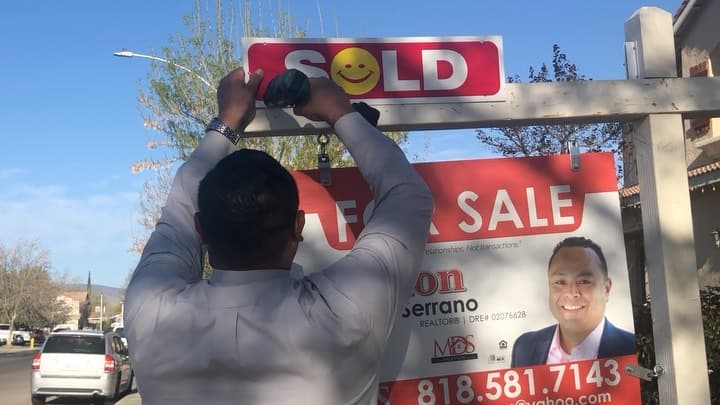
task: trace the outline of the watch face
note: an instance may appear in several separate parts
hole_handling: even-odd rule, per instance
[[[214,126],[220,131],[225,131],[229,129],[230,128],[223,123],[223,122],[218,119],[215,119],[213,122]]]

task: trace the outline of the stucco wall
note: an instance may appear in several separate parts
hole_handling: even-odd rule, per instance
[[[720,38],[720,25],[717,18],[720,17],[720,2],[716,1],[704,1],[700,11],[693,14],[688,24],[685,24],[684,28],[680,37],[676,38],[677,42],[676,47],[680,50],[680,54],[682,62],[682,76],[689,76],[689,68],[703,61],[718,45]],[[714,65],[715,74],[719,75],[720,64]]]
[[[714,229],[720,229],[720,183],[713,186],[706,186],[695,190],[691,193],[695,249],[700,285],[720,285],[720,249],[715,245],[712,233]]]

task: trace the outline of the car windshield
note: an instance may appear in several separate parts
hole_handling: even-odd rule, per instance
[[[49,338],[45,344],[43,351],[45,353],[70,353],[93,354],[105,354],[105,342],[104,337],[100,336],[74,335],[56,335]]]
[[[0,325],[0,330],[9,330],[9,325]]]

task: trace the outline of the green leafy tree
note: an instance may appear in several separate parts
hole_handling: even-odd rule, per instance
[[[133,163],[132,170],[136,173],[151,168],[158,174],[146,182],[141,198],[140,219],[145,234],[135,235],[131,251],[141,252],[149,232],[153,229],[170,186],[173,164],[186,159],[202,138],[205,126],[216,113],[216,93],[212,86],[228,72],[242,65],[240,44],[242,36],[290,38],[304,37],[306,30],[297,25],[289,12],[279,7],[268,17],[259,12],[254,15],[249,1],[242,3],[240,13],[233,7],[217,0],[213,11],[208,11],[200,1],[196,1],[194,10],[183,19],[185,30],[170,37],[166,46],[162,47],[159,55],[172,63],[153,63],[148,78],[147,89],[140,89],[139,103],[143,112],[145,126],[154,130],[161,136],[148,142],[148,148],[165,152],[163,158],[149,158]],[[241,139],[239,147],[263,150],[274,157],[289,169],[309,169],[317,166],[318,143],[315,136],[277,136],[247,138]],[[354,164],[341,142],[334,138],[325,149],[330,156],[333,167],[346,167]],[[405,132],[388,133],[400,146],[408,140]],[[263,18],[269,19],[272,24],[263,24]],[[178,66],[189,68],[191,73]]]
[[[619,123],[598,123],[594,124],[568,124],[525,126],[510,126],[501,128],[477,129],[477,138],[483,143],[491,147],[493,151],[504,156],[525,156],[548,155],[568,152],[568,142],[574,141],[585,151],[591,152],[604,151],[613,151],[616,155],[616,161],[620,162],[622,145],[622,131]],[[538,67],[529,67],[528,83],[565,82],[589,80],[585,75],[579,73],[576,65],[570,62],[557,44],[553,46],[552,62],[549,69],[544,62]],[[508,83],[523,83],[517,74],[506,78]]]

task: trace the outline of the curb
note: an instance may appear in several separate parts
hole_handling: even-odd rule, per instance
[[[40,351],[40,347],[36,347],[36,348],[29,349],[31,348],[15,349],[0,349],[0,357],[18,357],[20,356],[25,355],[30,352],[31,353],[36,353]]]
[[[138,392],[136,391],[132,391],[134,392],[128,394],[124,396],[118,401],[114,404],[117,405],[140,405],[142,404],[142,400]]]

